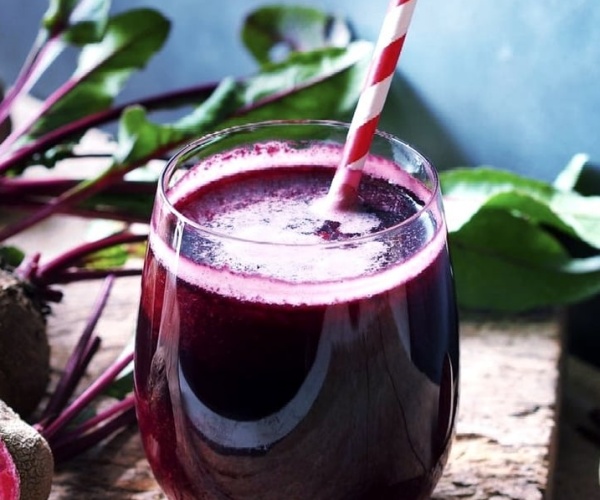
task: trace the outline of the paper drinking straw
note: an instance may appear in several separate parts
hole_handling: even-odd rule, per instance
[[[417,0],[391,0],[376,44],[366,79],[351,122],[343,152],[342,161],[337,170],[329,190],[328,197],[334,208],[350,207],[354,204],[364,164],[370,148],[406,36]]]

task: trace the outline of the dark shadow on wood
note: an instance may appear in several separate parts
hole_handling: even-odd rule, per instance
[[[570,353],[595,366],[600,367],[600,323],[598,319],[598,311],[600,307],[600,294],[580,303],[575,304],[567,308],[566,324],[569,335],[568,349]],[[575,186],[575,190],[585,196],[597,196],[600,192],[600,164],[593,162],[587,162],[582,171]],[[565,245],[572,255],[583,258],[598,255],[598,250],[578,242]]]

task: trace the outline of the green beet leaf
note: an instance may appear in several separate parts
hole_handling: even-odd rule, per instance
[[[114,269],[123,266],[127,261],[130,255],[128,247],[124,245],[118,245],[107,248],[89,255],[85,259],[83,263],[83,268],[94,269]]]
[[[82,46],[100,41],[105,33],[109,18],[110,0],[51,0],[48,9],[43,18],[36,38],[20,71],[17,79],[4,100],[0,105],[0,122],[7,116],[10,108],[16,97],[29,91],[33,88],[48,68],[64,50],[67,44]],[[33,115],[30,122],[21,132],[17,142],[26,143],[28,138],[26,134],[37,127],[35,122],[41,118]],[[52,164],[51,160],[45,162]]]
[[[558,189],[564,191],[575,191],[583,195],[590,196],[600,195],[600,164],[592,162],[588,155],[581,153],[574,156],[561,173],[557,177],[554,182],[554,186]]]
[[[121,193],[111,193],[108,189],[95,195],[84,201],[77,206],[83,210],[95,211],[100,218],[105,217],[109,219],[116,214],[126,214],[131,221],[135,221],[144,222],[149,220],[153,205],[153,194],[149,196],[146,192],[138,193],[128,193],[124,195]]]
[[[38,136],[71,122],[109,107],[133,72],[144,67],[152,56],[161,48],[168,35],[170,24],[161,14],[149,9],[134,9],[111,18],[106,29],[104,36],[100,42],[86,45],[82,50],[75,73],[66,83],[47,99],[43,114],[32,128],[30,135]]]
[[[267,6],[256,10],[246,17],[242,30],[242,40],[249,51],[260,64],[267,64],[271,62],[277,62],[276,50],[280,48],[283,54],[291,52],[309,52],[317,49],[334,46],[339,47],[347,46],[352,37],[351,31],[348,25],[342,20],[317,9],[303,6]]]
[[[0,245],[0,269],[7,267],[17,267],[23,260],[25,256],[24,252],[16,246],[8,245]]]
[[[596,196],[583,196],[569,189],[577,179],[580,170],[574,159],[561,177],[561,182],[553,185],[510,172],[486,167],[474,168],[459,168],[444,172],[440,175],[456,279],[459,302],[463,308],[514,311],[572,303],[600,293],[600,257],[593,256],[586,259],[575,259],[565,249],[561,234],[582,242],[596,249],[600,248],[600,198]]]
[[[578,191],[577,187],[586,168],[590,165],[589,160],[590,160],[588,155],[581,153],[573,156],[569,162],[556,178],[553,184],[554,187],[562,191]]]
[[[274,119],[327,118],[340,118],[351,111],[357,100],[373,45],[366,42],[352,42],[347,47],[319,48],[305,52],[292,52],[284,62],[265,64],[259,73],[237,83],[226,78],[209,99],[198,106],[189,114],[174,123],[166,124],[155,123],[149,120],[143,108],[135,107],[127,110],[121,120],[119,136],[119,148],[115,158],[115,164],[124,165],[156,156],[157,152],[165,152],[208,131],[249,122]],[[293,32],[298,23],[302,25],[297,12],[315,16],[321,19],[328,17],[313,10],[276,8],[268,11],[284,17],[288,20],[278,27],[280,36],[284,37],[288,29]],[[326,42],[318,38],[318,46]]]
[[[572,259],[557,239],[541,227],[522,217],[498,208],[486,208],[479,211],[457,231],[450,232],[449,239],[459,304],[465,309],[508,311],[515,312],[576,302],[600,292],[600,256],[583,259]]]
[[[223,124],[223,126],[231,126],[256,121],[279,119],[343,119],[352,112],[361,90],[373,45],[367,42],[353,42],[346,48],[321,49],[305,53],[294,53],[284,62],[263,67],[261,72],[247,81],[244,86],[241,99],[246,105],[236,117]]]
[[[225,79],[209,99],[196,108],[188,115],[171,124],[151,123],[142,107],[134,107],[127,110],[121,120],[115,164],[122,166],[154,157],[160,150],[164,153],[179,145],[211,130],[262,120],[293,118],[329,118],[340,117],[351,110],[359,94],[371,44],[355,42],[346,49],[328,49],[292,54],[286,62],[273,65],[253,77],[241,82]]]
[[[125,111],[121,119],[118,137],[118,148],[114,156],[114,164],[112,168],[127,169],[131,163],[142,163],[156,156],[159,151],[166,153],[176,146],[202,134],[213,128],[236,109],[238,104],[235,82],[230,79],[225,79],[217,88],[212,95],[191,113],[172,124],[160,124],[151,122],[148,118],[146,112],[142,107],[136,106],[130,108]]]
[[[51,0],[42,20],[42,28],[46,30],[50,37],[60,35],[62,39],[75,45],[83,45],[99,41],[102,37],[107,25],[109,12],[111,4],[110,0]]]
[[[440,176],[447,216],[449,231],[457,231],[483,208],[493,208],[505,210],[516,216],[524,218],[531,223],[550,227],[578,239],[595,248],[600,249],[600,196],[583,196],[574,191],[564,191],[542,181],[524,177],[511,172],[483,167],[478,168],[459,168],[444,172]]]

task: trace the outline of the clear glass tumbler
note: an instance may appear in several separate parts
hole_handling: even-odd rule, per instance
[[[459,348],[454,291],[440,191],[435,170],[422,155],[393,136],[378,132],[362,175],[356,207],[332,213],[316,208],[328,189],[340,158],[349,126],[336,122],[263,122],[223,130],[200,139],[179,151],[168,163],[159,181],[144,269],[135,354],[135,386],[139,426],[148,460],[161,487],[173,499],[413,499],[429,497],[444,467],[452,439],[458,394]]]

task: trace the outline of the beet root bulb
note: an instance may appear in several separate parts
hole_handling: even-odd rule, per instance
[[[28,292],[27,285],[7,271],[0,269],[0,398],[18,413],[25,417],[35,410],[45,393],[49,381],[50,371],[50,350],[46,330],[46,320],[41,308]]]
[[[13,410],[0,400],[0,497],[4,500],[45,500],[49,497],[53,480],[54,462],[50,447],[42,435],[31,426],[22,420]]]

